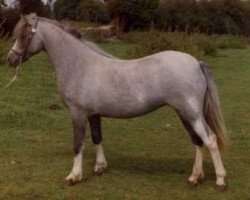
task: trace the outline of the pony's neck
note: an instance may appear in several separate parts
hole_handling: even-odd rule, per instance
[[[63,72],[68,73],[69,68],[80,67],[75,64],[81,59],[81,68],[83,68],[89,60],[95,59],[101,55],[87,47],[82,43],[71,35],[55,25],[47,22],[40,22],[42,27],[42,34],[44,42],[44,48],[47,53],[50,60],[58,75]],[[71,71],[75,71],[72,68]]]

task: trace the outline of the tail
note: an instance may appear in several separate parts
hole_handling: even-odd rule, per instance
[[[228,141],[227,132],[224,121],[221,111],[219,100],[215,84],[211,74],[209,70],[205,64],[201,62],[200,61],[200,66],[205,76],[207,83],[207,89],[205,98],[203,111],[205,119],[212,131],[216,134],[217,138],[217,143],[220,150],[221,151],[226,151],[227,149],[227,145]]]

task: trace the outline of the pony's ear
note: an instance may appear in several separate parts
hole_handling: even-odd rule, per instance
[[[25,15],[24,17],[25,21],[31,26],[33,27],[36,26],[38,19],[38,15],[37,17],[36,13],[32,13],[28,15]]]

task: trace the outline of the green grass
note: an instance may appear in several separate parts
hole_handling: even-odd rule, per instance
[[[84,154],[83,181],[73,187],[65,187],[63,183],[64,178],[71,171],[73,155],[72,147],[72,130],[67,110],[63,105],[57,93],[55,76],[45,54],[38,55],[22,66],[18,79],[11,87],[0,93],[0,199],[61,199],[167,199],[217,199],[221,200],[250,199],[250,181],[250,106],[249,102],[250,96],[250,58],[250,48],[241,50],[222,50],[217,57],[205,57],[205,61],[210,64],[217,84],[227,126],[229,130],[230,142],[230,151],[224,158],[225,165],[228,172],[228,190],[222,194],[214,189],[215,177],[212,163],[207,153],[204,165],[205,171],[205,180],[198,188],[191,189],[187,186],[186,181],[192,170],[193,158],[193,148],[188,136],[176,115],[170,108],[164,108],[140,118],[128,120],[122,120],[104,119],[103,132],[103,144],[109,166],[102,177],[93,177],[93,168],[95,161],[95,156],[93,146],[88,136]],[[125,57],[127,51],[134,47],[123,43],[106,43],[100,45],[104,48],[118,56]],[[14,75],[14,70],[9,68],[5,65],[0,65],[0,87],[4,86]],[[53,111],[48,108],[53,104],[58,104],[62,106],[61,110]]]

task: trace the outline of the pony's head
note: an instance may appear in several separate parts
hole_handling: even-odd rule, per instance
[[[38,16],[34,13],[27,15],[23,16],[22,15],[20,20],[16,26],[14,30],[14,34],[15,42],[8,54],[7,59],[8,62],[11,66],[16,67],[22,62],[24,62],[30,58],[33,55],[39,52],[43,49],[43,44],[41,35],[38,32],[38,20],[39,20]]]

